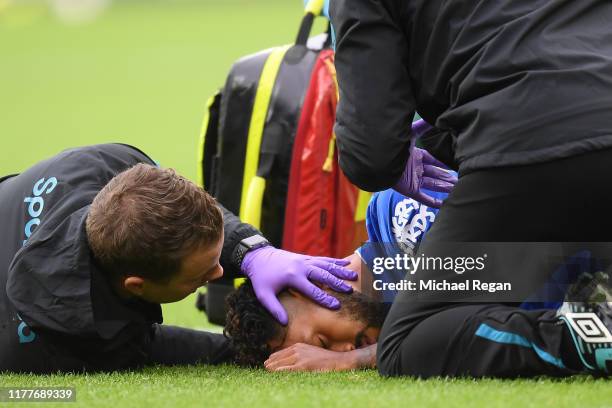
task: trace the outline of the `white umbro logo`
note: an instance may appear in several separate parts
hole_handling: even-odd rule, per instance
[[[591,312],[583,312],[581,313],[566,313],[564,316],[578,335],[587,343],[608,343],[612,342],[612,336],[609,331],[596,314]]]

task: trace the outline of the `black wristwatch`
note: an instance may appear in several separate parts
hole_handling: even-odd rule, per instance
[[[269,241],[264,237],[258,234],[249,237],[244,239],[239,242],[236,246],[232,255],[232,260],[234,265],[240,266],[245,256],[248,251],[270,245]]]

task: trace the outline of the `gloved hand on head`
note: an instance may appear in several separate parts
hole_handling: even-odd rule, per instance
[[[249,277],[258,300],[281,324],[286,325],[288,321],[287,313],[277,298],[278,293],[287,288],[295,289],[324,307],[331,309],[340,309],[340,302],[312,282],[320,283],[338,292],[350,293],[353,288],[342,280],[357,280],[357,273],[343,267],[350,262],[346,260],[303,255],[286,251],[270,246],[266,246],[248,252],[245,256],[241,266],[242,272]]]

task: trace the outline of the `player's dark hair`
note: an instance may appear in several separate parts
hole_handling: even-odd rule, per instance
[[[138,164],[114,177],[95,197],[90,207],[86,222],[87,238],[94,257],[106,272],[115,276],[138,276],[160,282],[167,281],[179,270],[184,257],[199,247],[217,243],[223,232],[223,216],[214,199],[201,188],[170,169],[164,169],[146,164]]]
[[[243,366],[261,366],[270,355],[272,351],[268,344],[270,341],[277,340],[284,336],[285,329],[261,304],[258,300],[253,289],[251,282],[248,280],[226,298],[227,312],[226,323],[223,334],[228,338],[235,353],[236,363]]]
[[[258,300],[253,289],[251,282],[248,280],[226,298],[227,314],[226,325],[224,329],[224,334],[229,340],[235,352],[236,363],[245,366],[261,366],[268,358],[272,351],[269,346],[269,342],[282,342],[286,334],[286,328],[278,323],[275,319],[261,304]],[[387,310],[384,304],[372,300],[358,292],[347,294],[334,292],[333,296],[337,297],[341,304],[340,314],[365,323],[367,327],[373,327],[378,328],[382,327]]]

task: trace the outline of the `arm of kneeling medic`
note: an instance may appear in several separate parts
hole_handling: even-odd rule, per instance
[[[332,351],[315,346],[301,343],[298,343],[272,354],[264,364],[266,369],[270,371],[341,371],[371,368],[376,368],[376,344],[346,352]]]
[[[231,362],[233,355],[229,345],[229,341],[221,334],[213,333],[167,325],[154,324],[151,328],[151,334],[150,341],[147,348],[149,364],[173,365],[218,364]]]

